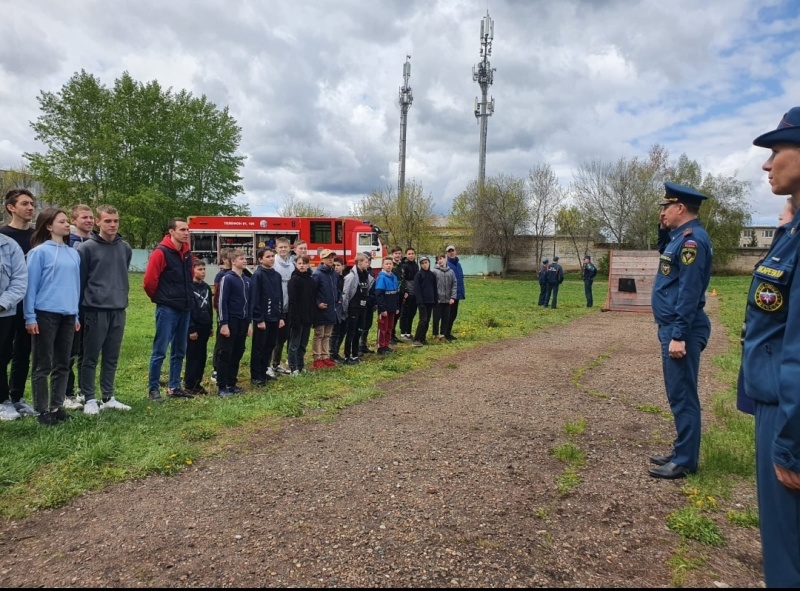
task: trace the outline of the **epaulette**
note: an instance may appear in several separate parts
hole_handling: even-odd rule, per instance
[[[687,236],[691,235],[693,232],[692,228],[690,226],[683,231],[682,236],[686,237]]]

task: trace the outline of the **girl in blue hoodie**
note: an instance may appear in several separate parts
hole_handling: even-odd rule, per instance
[[[48,208],[38,215],[35,230],[31,237],[31,249],[27,256],[28,268],[28,288],[23,304],[26,331],[31,335],[33,368],[32,380],[34,407],[39,414],[38,421],[44,425],[56,425],[66,420],[68,416],[63,409],[68,379],[70,353],[75,332],[79,330],[78,311],[80,292],[80,259],[76,250],[68,245],[70,226],[67,214],[62,209]]]

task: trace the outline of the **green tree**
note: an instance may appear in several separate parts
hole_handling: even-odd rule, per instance
[[[454,202],[452,217],[467,223],[473,230],[473,249],[476,253],[501,256],[502,272],[505,276],[511,255],[515,253],[519,242],[517,238],[528,230],[531,220],[531,214],[524,179],[502,173],[495,176],[487,178],[481,186],[477,181],[471,182],[467,188]]]
[[[433,199],[430,195],[426,196],[422,185],[414,180],[406,184],[402,193],[398,195],[396,189],[390,186],[372,191],[351,209],[351,214],[368,220],[379,227],[385,233],[392,246],[397,245],[404,249],[410,247],[423,251],[436,247],[436,240],[431,231],[433,216]]]
[[[108,89],[94,76],[82,70],[72,76],[58,93],[42,92],[38,98],[41,111],[39,118],[31,124],[36,138],[46,146],[46,152],[25,154],[33,171],[42,182],[50,200],[66,207],[80,201],[95,205],[109,201],[119,208],[127,238],[137,245],[148,246],[157,241],[169,218],[196,215],[232,215],[249,213],[249,208],[234,200],[242,191],[240,170],[245,158],[236,154],[241,138],[241,130],[226,108],[219,109],[204,96],[196,97],[184,90],[177,93],[164,89],[155,81],[139,83],[126,72]]]
[[[582,264],[583,257],[589,253],[591,245],[600,238],[597,230],[599,226],[598,221],[587,217],[586,213],[575,206],[570,206],[559,209],[555,216],[556,233],[560,235],[565,235],[569,237],[572,244],[574,254],[579,265]]]
[[[284,217],[329,217],[330,213],[321,205],[312,205],[298,198],[294,192],[287,195],[283,204],[278,210],[278,215]]]

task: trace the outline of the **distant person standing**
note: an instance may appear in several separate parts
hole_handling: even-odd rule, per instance
[[[436,282],[437,303],[433,311],[433,338],[438,341],[446,340],[445,332],[449,323],[449,317],[457,296],[457,284],[455,279],[455,275],[451,268],[447,263],[447,256],[443,254],[436,256],[436,265],[433,270]]]
[[[275,263],[274,268],[281,276],[283,295],[282,325],[279,330],[271,364],[266,373],[271,379],[279,374],[289,375],[290,371],[288,364],[288,356],[286,365],[280,365],[284,349],[288,350],[288,341],[290,333],[288,311],[289,303],[288,284],[295,269],[294,259],[291,253],[291,247],[289,239],[285,237],[280,237],[276,240]]]
[[[95,224],[94,212],[87,204],[78,204],[72,208],[70,216],[71,230],[68,241],[69,246],[75,248],[79,245],[90,240]],[[76,391],[79,387],[79,377],[77,381],[75,367],[79,370],[81,365],[84,330],[77,332],[73,340],[73,347],[70,358],[67,391],[64,408],[70,410],[80,409],[83,405],[80,396],[76,396]],[[82,316],[79,320],[84,325]]]
[[[546,281],[545,308],[549,305],[555,310],[557,307],[557,301],[560,284],[563,282],[564,276],[563,269],[558,262],[559,258],[558,256],[554,256],[552,262],[547,265]]]
[[[593,307],[593,301],[592,284],[597,272],[596,266],[591,261],[591,256],[586,254],[583,260],[582,274],[582,278],[584,285],[587,307]]]
[[[217,338],[220,343],[216,350],[216,359],[218,394],[221,398],[244,392],[243,388],[237,385],[240,363],[246,348],[246,338],[252,335],[250,293],[251,295],[250,283],[251,279],[244,274],[247,263],[247,258],[243,250],[235,249],[230,252],[231,271],[223,276],[220,287],[218,310],[218,323]]]
[[[193,264],[193,278],[192,287],[194,294],[194,306],[190,313],[186,354],[185,358],[184,389],[192,395],[205,395],[209,393],[201,384],[207,361],[207,346],[213,330],[213,297],[210,286],[205,282],[206,272],[206,263],[201,259],[194,259]]]
[[[427,333],[434,308],[437,302],[437,286],[436,277],[430,269],[430,261],[428,257],[423,257],[420,261],[420,269],[416,274],[414,280],[414,290],[415,298],[419,311],[419,319],[413,342],[413,346],[423,346],[427,344]]]
[[[330,357],[330,340],[334,325],[338,320],[337,316],[336,305],[339,300],[338,275],[334,269],[334,261],[335,253],[328,249],[323,249],[320,254],[320,264],[312,276],[315,284],[316,294],[316,309],[313,322],[313,338],[312,345],[313,369],[322,369],[336,366],[335,362]]]
[[[168,396],[175,398],[194,398],[181,387],[181,372],[185,355],[190,314],[194,304],[192,255],[190,251],[188,225],[184,219],[172,218],[169,223],[167,235],[150,255],[144,276],[143,287],[150,300],[156,304],[155,317],[155,334],[149,367],[148,390],[149,399],[154,402],[163,402],[159,383],[162,365],[169,346],[170,356],[168,387]]]
[[[79,372],[80,392],[84,399],[83,414],[96,415],[101,410],[113,409],[126,411],[132,408],[115,398],[115,378],[125,329],[129,290],[129,277],[128,272],[132,256],[131,246],[118,234],[120,221],[117,209],[109,205],[100,205],[97,210],[98,232],[92,234],[90,240],[79,244],[77,248],[80,258],[81,283],[82,289],[81,305],[82,331],[82,350]],[[95,385],[96,370],[101,354],[100,388],[103,405],[99,407],[96,400]]]
[[[23,302],[19,302],[7,337],[0,345],[0,405],[10,400],[17,413],[16,419],[20,416],[35,416],[39,414],[23,398],[30,368],[31,350],[31,335],[26,331],[23,307]],[[0,228],[0,233],[15,241],[25,257],[31,249],[31,238],[34,232],[31,224],[35,211],[35,202],[33,194],[26,189],[12,189],[4,195],[4,206],[12,221]],[[10,362],[10,375],[7,371]]]
[[[542,307],[546,307],[547,283],[547,269],[549,262],[549,258],[543,258],[540,266],[539,267],[537,277],[539,285],[539,292],[538,305]]]
[[[455,300],[450,309],[450,316],[444,336],[446,340],[453,341],[457,339],[452,333],[454,324],[458,314],[459,302],[465,299],[465,294],[464,273],[454,246],[451,245],[446,248],[446,261],[448,266],[453,272],[455,277],[457,294]]]
[[[360,362],[359,351],[360,334],[364,324],[370,287],[375,280],[369,268],[369,259],[364,253],[358,253],[355,258],[353,267],[344,279],[342,302],[343,309],[346,313],[344,347],[345,364],[352,365]]]
[[[288,350],[288,361],[292,376],[297,376],[305,372],[304,365],[305,354],[312,328],[317,307],[317,286],[309,269],[309,257],[305,255],[298,255],[294,262],[296,268],[288,284],[289,302],[288,316],[290,325],[290,336]]]
[[[399,294],[399,282],[397,276],[392,272],[394,264],[392,259],[388,258],[383,261],[383,268],[375,282],[375,292],[378,314],[378,354],[383,355],[393,352],[392,346],[392,333],[400,307]]]
[[[22,250],[16,242],[4,234],[0,234],[0,263],[4,271],[0,275],[0,344],[4,344],[10,341],[15,321],[17,306],[22,301],[27,289],[28,270]],[[15,420],[21,417],[11,400],[7,398],[0,405],[0,420]],[[7,391],[7,382],[4,387]]]
[[[680,478],[697,470],[701,443],[701,410],[698,389],[698,378],[701,352],[706,348],[712,326],[704,309],[706,291],[710,280],[712,261],[712,244],[698,217],[700,206],[707,197],[693,188],[665,181],[665,196],[660,205],[664,212],[663,220],[670,233],[670,240],[661,256],[652,291],[651,305],[658,330],[665,387],[677,434],[672,451],[665,455],[650,456],[650,461],[657,465],[649,470],[651,477],[671,479]]]
[[[412,324],[417,312],[417,301],[415,297],[415,286],[414,279],[419,270],[419,265],[416,261],[416,252],[414,248],[407,248],[405,257],[400,264],[401,290],[401,310],[399,323],[400,325],[400,339],[409,342],[412,340]]]
[[[276,255],[270,248],[262,248],[257,251],[258,266],[253,274],[250,283],[253,327],[251,345],[250,367],[251,385],[257,387],[266,385],[267,380],[275,379],[275,372],[270,372],[273,353],[278,336],[279,329],[284,325],[283,314],[283,292],[281,275],[274,268]]]
[[[80,291],[80,256],[67,243],[70,231],[69,219],[63,210],[55,208],[46,208],[38,217],[35,231],[31,238],[32,248],[28,255],[28,289],[23,301],[26,330],[32,337],[33,369],[32,384],[34,404],[40,424],[50,426],[56,425],[69,419],[63,408],[66,395],[69,359],[74,335],[81,328],[78,318]]]

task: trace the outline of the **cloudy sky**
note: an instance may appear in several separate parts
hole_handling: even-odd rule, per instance
[[[242,128],[244,196],[255,215],[273,215],[289,194],[326,207],[331,214],[343,215],[370,190],[397,185],[400,109],[397,101],[406,55],[410,55],[414,101],[408,116],[406,181],[417,180],[434,199],[438,213],[447,213],[453,199],[478,173],[479,130],[472,105],[481,88],[472,79],[472,67],[480,61],[480,21],[488,11],[495,23],[491,62],[496,71],[490,93],[497,107],[488,124],[486,173],[524,176],[535,162],[549,162],[566,188],[580,161],[645,155],[652,144],[661,142],[675,158],[683,153],[700,162],[705,172],[733,175],[752,182],[752,212],[756,220],[774,221],[784,199],[772,196],[760,167],[769,152],[752,146],[752,138],[775,127],[784,112],[800,103],[800,43],[800,3],[790,0],[647,0],[381,0],[132,0],[0,1],[0,168],[21,165],[23,152],[44,149],[33,138],[29,123],[39,116],[37,97],[42,90],[58,92],[75,72],[84,69],[110,87],[125,70],[142,83],[156,79],[162,86],[204,95],[220,107],[227,106]]]

